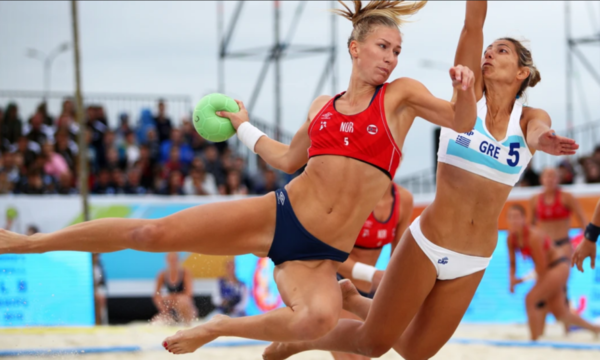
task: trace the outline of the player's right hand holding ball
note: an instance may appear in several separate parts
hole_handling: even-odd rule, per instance
[[[236,100],[234,99],[238,105],[240,110],[237,113],[233,113],[225,111],[218,111],[215,113],[219,116],[227,118],[230,120],[233,126],[236,131],[243,122],[249,122],[249,116],[247,110],[244,105],[242,101]]]

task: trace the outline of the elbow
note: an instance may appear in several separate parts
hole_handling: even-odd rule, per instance
[[[458,133],[466,133],[471,131],[474,128],[475,122],[468,124],[456,124],[451,128]]]

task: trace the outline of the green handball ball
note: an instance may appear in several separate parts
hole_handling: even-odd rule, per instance
[[[239,112],[239,107],[233,99],[225,95],[217,93],[213,93],[202,98],[196,106],[193,115],[193,123],[196,130],[203,138],[212,142],[221,142],[226,140],[235,134],[235,130],[229,119],[222,117],[216,115],[216,111]]]

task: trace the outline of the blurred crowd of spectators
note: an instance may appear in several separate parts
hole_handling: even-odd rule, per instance
[[[571,159],[567,157],[561,157],[557,167],[560,178],[560,184],[566,185],[575,184],[586,183],[590,184],[595,183],[600,183],[600,145],[593,150],[592,154],[586,155],[584,154],[578,158]],[[530,164],[523,174],[518,186],[540,186],[540,174],[533,169]]]
[[[102,105],[90,105],[85,108],[85,132],[89,169],[89,189],[92,194],[130,194],[193,195],[264,194],[280,187],[284,179],[259,159],[257,172],[249,173],[244,159],[233,153],[227,142],[217,143],[208,142],[199,136],[188,118],[182,119],[179,127],[168,117],[165,101],[159,100],[154,115],[150,109],[142,110],[138,123],[133,125],[126,113],[121,114],[116,128],[111,128]],[[75,108],[72,99],[64,99],[60,113],[55,118],[49,114],[45,103],[41,103],[33,115],[26,122],[21,119],[17,103],[11,103],[4,109],[0,109],[0,194],[78,194],[78,136],[80,129],[75,119]]]

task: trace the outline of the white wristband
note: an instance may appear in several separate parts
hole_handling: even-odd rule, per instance
[[[239,126],[237,130],[237,135],[240,141],[246,146],[255,154],[254,148],[258,140],[263,136],[267,136],[267,135],[248,122],[246,121]]]
[[[373,277],[376,272],[377,271],[375,267],[358,262],[353,266],[352,273],[352,278],[357,280],[361,280],[369,282],[372,282]]]

